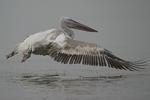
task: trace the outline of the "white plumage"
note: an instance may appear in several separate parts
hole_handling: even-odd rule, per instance
[[[142,69],[138,66],[143,66],[145,62],[141,61],[132,62],[128,61],[126,61],[117,57],[114,55],[109,51],[96,44],[89,43],[80,41],[73,40],[74,36],[74,34],[72,30],[69,28],[72,28],[86,31],[93,32],[97,32],[97,31],[89,27],[75,21],[67,17],[62,17],[61,20],[61,27],[62,27],[64,31],[59,30],[55,29],[52,29],[37,33],[33,34],[29,36],[21,43],[17,44],[13,52],[8,55],[5,56],[8,58],[9,58],[21,52],[23,53],[23,57],[22,62],[23,62],[31,56],[31,54],[40,55],[48,55],[54,59],[55,61],[60,62],[65,64],[69,63],[70,64],[79,64],[81,63],[85,65],[98,66],[107,66],[118,69],[122,69],[126,70],[127,69],[133,71],[131,70],[135,70]]]

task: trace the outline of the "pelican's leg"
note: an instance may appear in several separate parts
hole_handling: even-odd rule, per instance
[[[7,59],[15,55],[16,54],[18,53],[13,52],[11,53],[7,55],[6,54],[6,59]]]
[[[20,50],[19,50],[21,43],[17,45],[16,44],[15,48],[12,53],[11,53],[7,55],[6,54],[6,59],[7,59],[15,55],[16,54],[18,54]]]
[[[25,60],[29,58],[31,55],[31,53],[33,51],[31,51],[26,54],[22,54],[24,55],[22,60],[21,61],[21,62],[25,62]]]

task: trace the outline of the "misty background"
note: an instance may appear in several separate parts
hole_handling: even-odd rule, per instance
[[[150,5],[149,7],[150,1],[148,0],[93,0],[95,1],[87,0],[78,0],[74,1],[66,0],[57,1],[53,0],[12,0],[1,0],[0,3],[0,46],[1,44],[0,53],[0,60],[5,61],[5,55],[11,52],[14,48],[15,44],[22,42],[26,37],[34,33],[45,30],[54,28],[61,29],[59,22],[61,16],[69,17],[75,20],[93,28],[99,31],[96,33],[90,33],[82,31],[74,30],[75,34],[75,40],[79,40],[98,44],[103,47],[111,51],[116,55],[124,59],[129,60],[137,60],[144,59],[149,61],[150,59],[149,55],[150,53]],[[33,56],[28,60],[45,59],[39,56],[35,56],[31,55]],[[20,63],[20,56],[19,58],[16,62]],[[11,58],[14,59],[16,58]]]

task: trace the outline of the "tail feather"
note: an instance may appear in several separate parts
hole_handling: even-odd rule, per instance
[[[14,51],[11,53],[7,55],[6,54],[6,59],[7,59],[15,55],[16,53],[17,55],[20,51],[20,47],[22,43],[20,43],[16,45]]]
[[[23,53],[23,57],[21,61],[21,62],[25,62],[25,60],[29,58],[31,56],[32,50],[33,49],[34,50],[34,48],[31,47],[33,46],[27,45],[24,44],[24,43],[20,43],[16,45],[14,51],[11,53],[7,55],[6,54],[6,59],[7,59],[15,55],[16,54],[17,54],[21,52]]]

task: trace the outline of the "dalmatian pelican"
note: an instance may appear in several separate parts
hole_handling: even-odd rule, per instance
[[[23,62],[31,56],[31,54],[40,55],[48,55],[56,61],[59,62],[66,64],[68,63],[71,64],[79,64],[81,63],[85,65],[96,66],[106,66],[122,70],[130,70],[130,71],[142,69],[142,68],[138,66],[143,66],[145,62],[142,60],[133,62],[124,60],[118,57],[113,54],[108,50],[96,44],[73,40],[74,36],[75,36],[73,30],[69,29],[71,28],[85,31],[92,32],[98,32],[98,31],[80,23],[73,20],[67,17],[61,17],[60,22],[60,24],[63,30],[52,29],[41,32],[36,33],[31,35],[26,38],[23,42],[16,45],[13,52],[7,55],[6,54],[6,58],[9,58],[21,52],[23,55],[23,59],[20,61]]]

